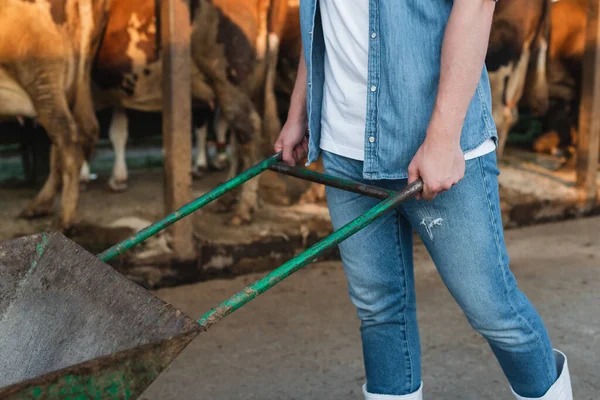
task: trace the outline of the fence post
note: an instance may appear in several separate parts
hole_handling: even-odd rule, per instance
[[[191,104],[190,31],[191,33],[189,0],[164,0],[160,2],[162,58],[163,56],[163,79],[162,83],[163,101],[163,135],[165,207],[167,213],[173,212],[191,200],[191,126]],[[169,231],[172,238],[171,246],[175,253],[176,258],[182,260],[191,260],[196,256],[193,241],[193,227],[191,218],[186,218],[173,225]]]
[[[600,0],[589,0],[588,6],[585,50],[583,60],[583,82],[582,87],[577,150],[576,178],[577,186],[582,192],[582,204],[585,211],[593,207],[597,199],[597,185],[596,181],[598,165],[598,156],[600,149],[600,75],[599,71],[600,67],[599,32],[598,13],[600,5]]]

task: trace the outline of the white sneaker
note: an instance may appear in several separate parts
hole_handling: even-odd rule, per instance
[[[374,394],[367,392],[366,384],[363,385],[363,393],[365,397],[365,400],[423,400],[422,394],[423,384],[422,382],[418,390],[412,393],[405,395],[394,395]]]
[[[555,357],[558,376],[558,378],[554,384],[550,388],[545,395],[539,398],[528,398],[520,396],[513,391],[511,386],[512,392],[517,400],[573,400],[570,375],[566,355],[557,350],[554,350]]]

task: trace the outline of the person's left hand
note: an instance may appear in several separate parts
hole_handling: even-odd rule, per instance
[[[441,138],[428,134],[425,140],[413,158],[408,168],[408,182],[409,184],[415,181],[420,177],[423,181],[423,191],[415,197],[418,199],[431,200],[438,194],[449,189],[463,178],[465,171],[465,162],[464,155],[460,146],[460,140]]]

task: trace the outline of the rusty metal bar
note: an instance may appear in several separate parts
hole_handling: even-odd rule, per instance
[[[163,79],[162,78],[163,118],[164,183],[165,208],[167,213],[177,210],[192,200],[191,157],[192,143],[190,129],[192,119],[191,108],[191,86],[190,19],[189,0],[165,0],[160,3],[160,15],[162,22],[161,32]],[[185,220],[169,228],[171,236],[170,246],[179,260],[190,260],[196,257],[193,238],[193,225],[191,220]]]
[[[269,169],[280,173],[305,180],[348,191],[383,200],[395,195],[396,191],[365,184],[357,181],[346,179],[342,179],[302,168],[294,167],[281,163],[277,163],[270,166]]]

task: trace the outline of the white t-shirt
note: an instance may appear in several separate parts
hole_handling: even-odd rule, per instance
[[[352,159],[364,161],[364,148],[366,117],[369,33],[369,0],[319,0],[326,51],[325,64],[325,79],[323,95],[321,126],[321,149]],[[495,142],[491,138],[475,149],[464,154],[466,160],[470,159],[495,151]]]

